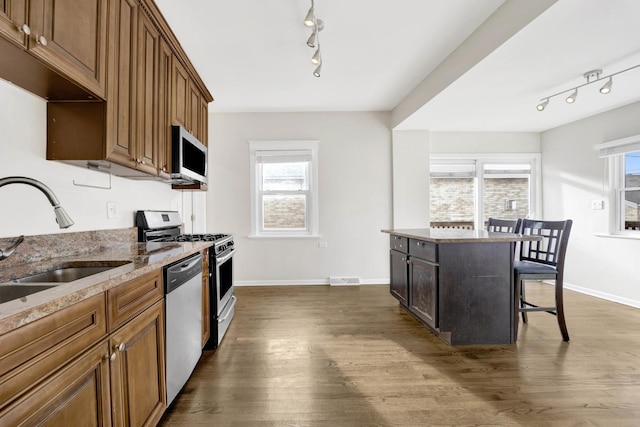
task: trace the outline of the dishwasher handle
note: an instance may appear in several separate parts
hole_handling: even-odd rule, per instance
[[[203,257],[199,253],[193,256],[183,259],[165,268],[165,293],[169,293],[191,279],[198,276],[202,276],[203,270],[202,261]]]

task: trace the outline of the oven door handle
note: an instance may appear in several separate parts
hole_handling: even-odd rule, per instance
[[[218,267],[224,263],[235,254],[236,250],[234,249],[233,248],[230,252],[221,258],[220,259],[216,259],[216,266]]]
[[[226,310],[226,314],[223,318],[219,319],[218,320],[219,323],[222,323],[227,320],[228,317],[230,316],[231,312],[235,306],[237,299],[234,294],[230,300],[228,306]]]

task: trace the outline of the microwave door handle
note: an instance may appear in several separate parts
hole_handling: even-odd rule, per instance
[[[228,260],[228,259],[232,257],[236,251],[237,250],[233,249],[228,254],[221,258],[216,260],[216,266],[218,266],[218,267]]]

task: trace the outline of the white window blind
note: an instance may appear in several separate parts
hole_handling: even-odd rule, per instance
[[[626,153],[629,152],[640,151],[640,135],[635,135],[629,137],[602,143],[594,146],[594,150],[598,152],[599,157],[603,158]]]

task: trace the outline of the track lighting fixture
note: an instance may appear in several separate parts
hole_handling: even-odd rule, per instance
[[[315,16],[313,2],[312,0],[312,5],[309,10],[303,22],[305,26],[310,27],[314,27],[315,25]]]
[[[311,59],[311,63],[319,65],[318,66],[313,73],[316,77],[320,77],[320,74],[322,62],[320,47],[319,32],[324,29],[324,22],[315,16],[315,9],[314,0],[311,0],[311,6],[304,20],[304,25],[313,28],[313,30],[306,43],[311,48],[317,48]]]
[[[570,104],[574,103],[577,97],[578,93],[577,87],[565,100],[566,102]]]
[[[314,48],[316,43],[317,31],[317,27],[314,27],[314,29],[307,41],[307,45],[312,48]]]
[[[636,68],[640,67],[640,64],[628,68],[606,76],[600,77],[602,73],[602,69],[594,69],[583,74],[583,77],[586,78],[587,82],[583,84],[554,94],[541,99],[539,104],[535,107],[539,111],[545,111],[550,99],[563,94],[570,93],[565,99],[567,103],[572,104],[576,101],[579,89],[593,83],[607,79],[609,80],[599,89],[599,93],[606,94],[611,93],[612,87],[612,80],[613,76],[629,71]]]
[[[545,109],[549,102],[549,100],[548,98],[544,100],[544,101],[537,105],[537,110],[539,111],[543,111]]]
[[[601,87],[599,91],[603,94],[607,94],[611,92],[612,84],[612,77],[609,77],[609,80]]]
[[[311,60],[311,62],[315,64],[319,64],[321,62],[321,58],[320,49],[318,48],[313,56]]]

